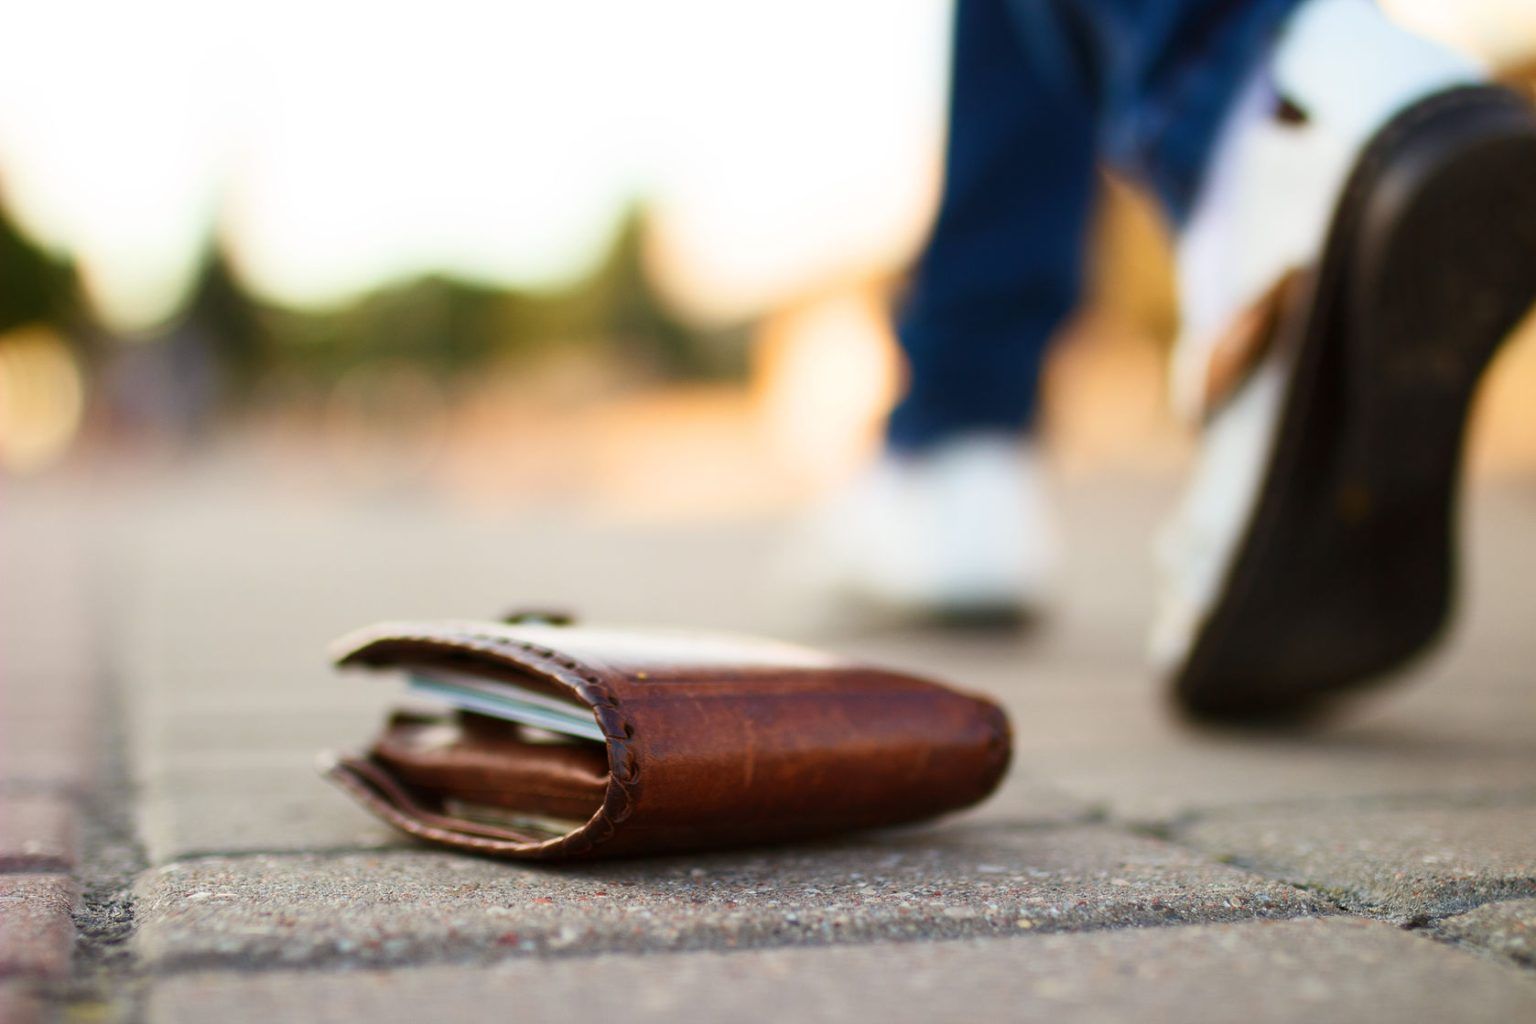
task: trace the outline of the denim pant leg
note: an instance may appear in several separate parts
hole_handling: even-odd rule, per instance
[[[1226,112],[1270,46],[1284,19],[1304,0],[1013,0],[1020,30],[1035,59],[1048,70],[1055,89],[1091,95],[1098,123],[1097,140],[1100,158],[1149,186],[1161,201],[1170,220],[1176,224],[1189,212]]]
[[[1052,333],[1078,300],[1086,220],[1093,186],[1093,116],[1084,94],[1073,85],[1058,89],[1024,47],[1008,0],[959,0],[956,11],[945,185],[935,226],[918,263],[899,314],[897,330],[910,370],[908,391],[888,422],[888,443],[897,450],[913,450],[968,432],[1023,432],[1031,423],[1044,350]]]
[[[1095,153],[1153,188],[1174,223],[1188,213],[1225,113],[1296,0],[958,0],[945,184],[936,225],[918,264],[898,320],[898,333],[910,367],[910,388],[888,422],[888,442],[895,450],[915,450],[967,432],[1025,432],[1034,418],[1040,371],[1050,337],[1078,300]]]

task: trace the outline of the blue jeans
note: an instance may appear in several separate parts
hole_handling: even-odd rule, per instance
[[[1027,431],[1034,417],[1040,371],[1048,341],[1079,299],[1087,220],[1094,188],[1094,165],[1099,159],[1142,181],[1157,195],[1174,224],[1188,213],[1225,114],[1288,12],[1301,0],[957,0],[946,180],[938,217],[902,304],[897,330],[911,370],[909,390],[890,418],[887,440],[895,450],[916,450],[962,433]]]

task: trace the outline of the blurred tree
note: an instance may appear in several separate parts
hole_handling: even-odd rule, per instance
[[[644,263],[646,216],[643,208],[635,206],[626,214],[607,257],[576,290],[577,301],[586,306],[592,319],[589,329],[620,346],[626,353],[639,355],[651,362],[667,377],[699,377],[719,369],[717,353],[711,351],[702,335],[678,318],[668,307],[651,280]]]
[[[241,398],[247,395],[270,362],[271,350],[269,331],[258,305],[240,281],[223,243],[216,239],[207,246],[181,317],[181,328],[172,332],[174,336],[192,341],[206,349],[220,381],[220,390],[226,397]]]
[[[638,207],[626,216],[607,255],[590,274],[568,286],[548,291],[515,291],[435,274],[382,288],[345,307],[330,311],[266,310],[263,319],[277,346],[275,358],[309,373],[334,378],[353,365],[379,359],[402,360],[450,375],[471,371],[496,358],[525,356],[553,346],[579,345],[608,351],[632,365],[651,367],[661,377],[694,377],[738,370],[744,362],[744,331],[726,335],[698,331],[671,312],[647,273],[643,259],[645,215]]]
[[[524,297],[488,286],[433,275],[380,289],[341,309],[320,312],[283,310],[269,311],[267,319],[281,348],[278,357],[309,372],[332,377],[359,363],[384,359],[404,360],[449,374],[471,369],[506,349],[526,343],[529,334]]]
[[[11,218],[4,204],[0,202],[0,332],[31,323],[46,323],[68,334],[73,325],[75,302],[74,272],[71,263],[54,258],[22,233]]]

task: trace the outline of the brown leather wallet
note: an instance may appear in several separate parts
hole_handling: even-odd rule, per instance
[[[331,757],[324,772],[371,811],[406,832],[447,846],[505,857],[552,860],[626,855],[775,842],[919,820],[980,802],[997,786],[1010,758],[1010,731],[999,706],[928,680],[777,642],[696,633],[594,629],[574,626],[447,621],[382,624],[340,640],[338,664],[427,672],[447,670],[593,715],[601,740],[563,738],[474,712],[396,713],[366,755]]]

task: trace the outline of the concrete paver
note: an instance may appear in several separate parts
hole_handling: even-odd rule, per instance
[[[1357,731],[1309,736],[1170,735],[1167,729],[1114,749],[1093,748],[1020,753],[1018,771],[1049,780],[1056,787],[1118,820],[1159,826],[1199,815],[1219,815],[1263,805],[1306,807],[1352,805],[1371,798],[1481,801],[1496,797],[1536,799],[1536,743],[1484,746],[1450,741],[1414,743],[1406,737],[1373,739]],[[1523,709],[1511,707],[1510,715],[1523,715]]]
[[[147,1006],[152,1020],[171,1022],[216,1019],[234,1024],[283,1020],[393,1022],[483,1020],[489,1006],[528,1022],[585,1020],[662,1021],[924,1021],[1031,1020],[1115,1022],[1248,1022],[1382,1020],[1410,1022],[1521,1020],[1536,1014],[1536,979],[1380,923],[1330,919],[1146,929],[938,943],[771,950],[749,954],[707,953],[511,961],[483,968],[433,967],[398,971],[191,973],[156,982]]]
[[[96,780],[98,732],[94,723],[84,716],[71,713],[32,713],[22,709],[26,702],[14,681],[7,679],[0,683],[0,783],[19,789],[48,789],[78,793],[88,789]]]
[[[68,972],[74,940],[72,913],[79,895],[75,883],[68,876],[44,874],[0,875],[0,976],[61,977]]]
[[[1328,807],[1226,817],[1197,823],[1179,832],[1179,838],[1205,851],[1335,899],[1347,907],[1409,920],[1459,913],[1488,901],[1536,895],[1536,803],[1511,803],[1486,806],[1446,806],[1413,802],[1397,806]]]
[[[79,851],[76,806],[72,798],[54,793],[0,793],[0,872],[39,871],[69,872],[77,865]]]
[[[1034,827],[1045,825],[1082,824],[1100,820],[1103,816],[1102,808],[1088,801],[1076,798],[1028,767],[1015,762],[993,795],[980,805],[962,812],[947,820],[958,822]]]
[[[184,857],[221,853],[379,849],[410,846],[412,841],[351,802],[342,800],[317,774],[314,752],[260,757],[236,763],[183,764],[180,768],[162,770],[146,780],[147,795],[138,802],[139,833],[151,863],[167,863]]]
[[[332,674],[324,662],[324,645],[336,633],[378,617],[484,614],[517,603],[569,605],[598,620],[673,622],[796,636],[988,692],[1009,707],[1016,733],[1016,768],[1000,793],[973,813],[979,821],[1013,823],[1076,822],[1102,813],[1140,824],[1166,824],[1190,814],[1260,803],[1390,795],[1485,795],[1490,792],[1530,792],[1536,775],[1536,720],[1507,698],[1488,696],[1494,669],[1463,674],[1453,708],[1441,699],[1417,699],[1417,713],[1378,715],[1307,737],[1210,736],[1172,722],[1143,663],[1140,638],[1153,590],[1144,547],[1154,516],[1125,529],[1122,506],[1091,489],[1073,499],[1074,566],[1061,612],[1033,637],[955,637],[917,631],[831,634],[796,602],[774,597],[772,585],[718,600],[724,580],[772,580],[781,541],[771,524],[636,529],[577,523],[460,521],[436,515],[261,507],[259,517],[281,559],[259,546],[231,548],[226,538],[250,532],[254,509],[207,500],[158,507],[135,530],[134,566],[122,633],[146,832],[154,861],[213,851],[320,849],[388,844],[357,818],[335,817],[329,791],[306,778],[313,751],[361,742],[400,692],[395,681]],[[1507,649],[1501,617],[1486,642]],[[1146,490],[1155,505],[1170,497],[1160,485]],[[220,792],[239,792],[250,805],[218,799]]]
[[[1438,934],[1489,950],[1528,967],[1536,967],[1536,898],[1486,904],[1467,913],[1439,922],[1436,928]]]
[[[4,1021],[8,1024],[37,1024],[46,1019],[45,1001],[32,983],[0,980],[0,1021]]]
[[[136,504],[115,508],[110,602],[71,582],[82,561],[78,544],[35,605],[0,621],[0,869],[22,867],[0,894],[0,965],[57,979],[68,970],[76,856],[67,810],[100,783],[93,675],[108,665],[119,682],[138,824],[153,866],[136,881],[135,971],[152,980],[146,1019],[447,1019],[509,1006],[522,1018],[768,1018],[882,1014],[895,1020],[1036,1014],[1054,1019],[1520,1019],[1531,1015],[1528,940],[1536,882],[1536,717],[1530,710],[1528,603],[1515,588],[1536,573],[1528,494],[1476,506],[1468,627],[1450,653],[1417,669],[1410,686],[1304,736],[1193,732],[1170,717],[1141,655],[1153,581],[1143,546],[1173,491],[1161,483],[1080,487],[1067,494],[1072,561],[1059,612],[1033,637],[855,632],[772,583],[781,536],[775,523],[624,526],[533,514],[475,519],[425,502],[251,500],[248,485],[175,485]],[[323,652],[333,635],[380,617],[484,616],[525,604],[572,607],[594,621],[682,623],[808,640],[985,691],[1010,708],[1019,750],[1004,789],[986,805],[933,826],[797,847],[556,869],[527,867],[436,852],[394,835],[313,775],[313,752],[362,742],[400,692],[395,681],[335,677]],[[1406,920],[1431,919],[1432,938],[1336,915],[1340,908]],[[18,978],[0,985],[0,1016],[34,998]],[[22,544],[17,557],[47,568],[46,544]],[[89,617],[111,608],[108,630]]]
[[[374,855],[220,858],[183,862],[146,874],[137,900],[141,956],[156,967],[204,964],[396,963],[455,956],[492,959],[520,953],[672,950],[961,936],[1305,915],[1322,907],[1306,894],[1203,859],[1171,845],[1097,826],[1030,829],[960,827],[892,833],[865,840],[767,850],[551,868],[528,867],[437,852],[393,852]]]
[[[0,594],[0,708],[39,714],[79,708],[77,683],[91,678],[103,637],[91,629],[101,592],[94,586],[102,532],[91,507],[69,488],[28,490],[5,481],[4,502],[0,507],[0,564],[8,584]]]

